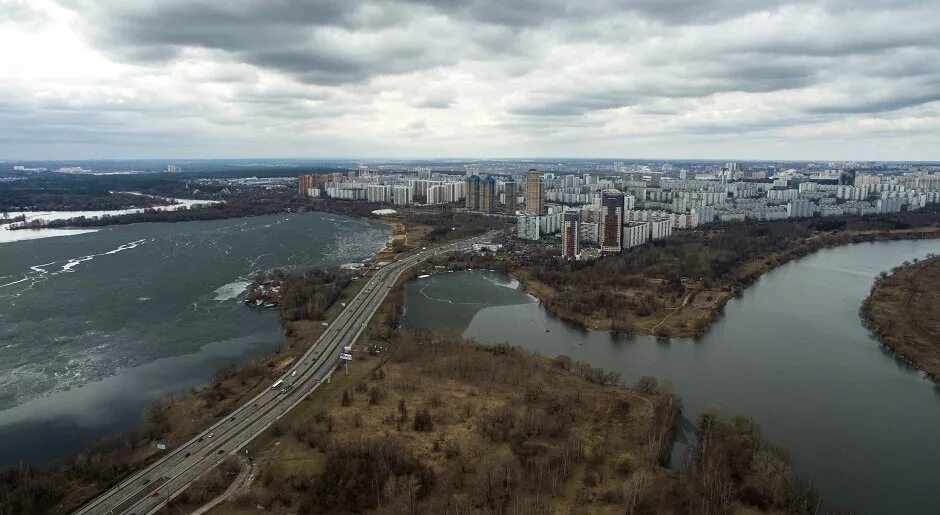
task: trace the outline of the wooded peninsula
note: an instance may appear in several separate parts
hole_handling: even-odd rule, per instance
[[[898,357],[921,369],[935,381],[940,381],[940,257],[930,254],[923,260],[914,259],[878,276],[868,296],[860,307],[860,314],[867,325],[886,347],[896,353]]]

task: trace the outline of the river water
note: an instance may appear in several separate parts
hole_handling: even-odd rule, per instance
[[[0,466],[24,460],[40,463],[80,450],[96,440],[140,425],[144,406],[157,399],[205,383],[219,365],[240,361],[272,351],[284,339],[276,311],[251,309],[241,302],[247,282],[256,272],[279,267],[332,266],[368,258],[386,242],[390,230],[384,226],[320,212],[179,223],[150,223],[105,227],[93,232],[0,244]]]
[[[554,318],[532,297],[519,290],[515,282],[495,272],[457,272],[436,274],[407,284],[405,328],[452,329],[484,343],[509,342],[548,356],[563,354],[605,369],[620,372],[628,384],[647,374],[672,382],[684,405],[684,421],[679,441],[694,441],[694,422],[701,411],[712,406],[728,414],[745,414],[760,422],[765,438],[790,450],[798,474],[811,480],[824,496],[824,508],[846,508],[861,513],[937,513],[940,502],[940,480],[935,469],[940,462],[940,389],[881,350],[860,323],[857,311],[877,274],[911,258],[940,252],[940,240],[920,240],[856,244],[822,251],[775,269],[726,305],[724,314],[701,339],[658,340],[648,336],[617,337],[605,332],[584,331]],[[677,445],[672,461],[679,463],[688,446]]]

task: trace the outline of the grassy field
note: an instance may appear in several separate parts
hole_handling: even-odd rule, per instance
[[[877,279],[868,298],[864,301],[861,311],[868,324],[879,336],[883,343],[905,358],[910,360],[937,381],[940,376],[940,257],[934,257],[900,267],[890,275]]]
[[[313,512],[371,510],[432,513],[505,512],[530,513],[567,512],[577,504],[613,508],[623,502],[622,481],[640,468],[649,475],[649,485],[641,497],[652,506],[662,506],[677,486],[677,476],[659,465],[659,452],[648,453],[647,436],[656,418],[655,405],[659,396],[589,382],[550,362],[514,349],[493,350],[451,340],[419,345],[408,335],[396,339],[389,354],[357,358],[348,377],[337,371],[332,381],[250,446],[260,469],[258,482],[211,513],[253,513],[259,504],[273,511]]]
[[[561,357],[549,360],[509,346],[484,347],[446,335],[396,333],[383,353],[358,353],[348,376],[337,370],[331,380],[247,448],[258,471],[257,479],[208,512],[214,514],[255,514],[259,507],[275,513],[581,513],[798,512],[810,504],[805,493],[798,493],[784,453],[761,441],[758,427],[746,419],[708,420],[714,444],[693,456],[681,473],[665,467],[674,439],[674,425],[680,409],[679,399],[647,378],[631,389],[619,385],[619,377]],[[712,493],[712,485],[726,481],[719,494]]]

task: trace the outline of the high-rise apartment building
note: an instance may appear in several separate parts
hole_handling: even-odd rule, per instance
[[[489,176],[481,180],[480,197],[480,210],[485,213],[495,213],[498,206],[497,184],[494,177]]]
[[[326,174],[311,174],[309,175],[302,175],[298,177],[298,193],[302,196],[319,196],[320,192],[319,191],[311,192],[311,190],[322,190],[332,177]]]
[[[622,251],[622,231],[624,211],[624,195],[616,191],[603,191],[601,198],[601,206],[599,232],[598,237],[600,250],[603,252],[618,253]]]
[[[468,210],[478,211],[481,206],[480,199],[481,201],[481,178],[475,174],[466,179],[466,194],[465,205]]]
[[[567,260],[575,260],[579,258],[580,252],[580,217],[578,211],[568,211],[563,214],[562,233],[562,257]]]
[[[525,184],[526,190],[525,194],[526,202],[525,212],[532,214],[541,215],[545,213],[545,195],[544,184],[539,173],[536,169],[531,169],[526,174]]]
[[[510,215],[514,215],[517,209],[518,183],[513,180],[511,180],[504,183],[504,192],[505,198],[504,209],[506,214]]]
[[[298,177],[298,194],[301,196],[308,196],[308,192],[312,185],[314,175],[302,175]]]

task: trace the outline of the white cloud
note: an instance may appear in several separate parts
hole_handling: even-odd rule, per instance
[[[898,2],[861,0],[747,2],[743,0],[645,0],[578,3],[556,0],[501,2],[404,1],[299,3],[283,0],[94,2],[87,0],[0,0],[0,71],[0,158],[114,157],[377,156],[561,156],[767,158],[938,159],[940,115],[940,24],[932,0]]]

